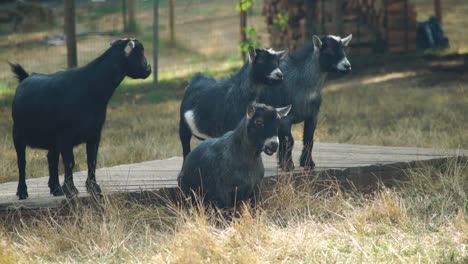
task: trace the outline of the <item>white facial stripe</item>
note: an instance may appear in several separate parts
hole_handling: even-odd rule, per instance
[[[282,76],[282,73],[280,69],[278,68],[277,68],[271,72],[268,76],[268,78],[275,80],[279,80],[283,78],[279,76]]]
[[[201,132],[200,132],[197,127],[195,121],[195,115],[193,110],[190,110],[186,112],[185,111],[184,116],[185,120],[187,123],[189,127],[192,132],[192,134],[200,138],[204,139],[208,139],[211,137]]]
[[[350,63],[346,57],[344,57],[337,65],[336,67],[338,70],[345,71],[349,70],[349,66],[348,68],[344,66],[346,65],[350,66]]]
[[[128,57],[134,48],[135,46],[135,44],[133,40],[130,40],[126,46],[124,50],[126,58],[127,57]]]
[[[265,141],[263,146],[265,147],[272,143],[276,143],[279,144],[279,141],[278,136],[272,136],[274,137],[267,138]]]

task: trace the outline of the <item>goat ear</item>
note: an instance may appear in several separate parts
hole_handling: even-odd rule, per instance
[[[253,118],[253,117],[255,113],[255,106],[252,104],[248,106],[247,109],[247,119],[249,119]]]
[[[248,55],[249,63],[251,63],[255,60],[256,54],[257,56],[255,49],[251,46],[249,46],[248,49]]]
[[[288,115],[292,107],[292,105],[288,105],[288,106],[280,108],[277,108],[275,109],[277,113],[277,117],[280,119],[282,119]]]
[[[279,59],[283,59],[287,55],[289,50],[287,49],[284,50],[276,52],[276,56],[277,55],[281,58]]]
[[[126,58],[127,57],[130,55],[132,51],[135,47],[135,42],[133,40],[129,40],[124,50]]]
[[[322,45],[322,41],[320,39],[317,35],[314,35],[313,38],[313,42],[314,46],[320,49]]]
[[[350,34],[350,35],[343,39],[341,39],[342,42],[345,47],[347,47],[350,42],[352,38],[352,34]]]

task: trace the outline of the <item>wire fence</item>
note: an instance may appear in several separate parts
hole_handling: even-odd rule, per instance
[[[164,0],[159,3],[159,72],[163,74],[174,75],[231,65],[241,64],[239,43],[240,39],[239,14],[235,7],[237,2],[232,0],[176,0],[174,8],[174,41],[170,41],[169,22],[169,0]],[[64,15],[63,1],[50,0],[26,2],[7,1],[8,3],[1,3],[0,20],[0,57],[4,60],[21,63],[28,71],[49,73],[66,68],[66,47],[63,27]],[[76,25],[78,61],[79,66],[86,64],[104,51],[112,40],[127,37],[136,37],[144,44],[147,57],[152,58],[153,26],[153,0],[135,0],[136,33],[124,32],[124,10],[129,10],[125,0],[76,0]],[[248,24],[256,29],[256,37],[262,45],[268,46],[268,41],[265,23],[261,14],[262,1],[258,1],[248,13]],[[11,78],[7,65],[0,63],[0,80]]]

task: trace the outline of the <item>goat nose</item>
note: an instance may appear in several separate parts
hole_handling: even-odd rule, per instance
[[[344,65],[345,69],[347,70],[351,70],[351,64],[347,63],[345,64]]]
[[[271,142],[270,144],[270,148],[275,151],[277,151],[279,144],[276,142]]]
[[[276,77],[279,79],[283,79],[283,73],[280,71],[279,70],[276,74]]]

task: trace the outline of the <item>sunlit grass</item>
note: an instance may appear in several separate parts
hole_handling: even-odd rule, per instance
[[[79,206],[73,210],[60,213],[45,212],[17,221],[19,216],[14,213],[0,220],[0,254],[7,263],[49,262],[112,263],[118,262],[147,263],[324,263],[332,262],[373,263],[391,262],[404,263],[463,263],[468,257],[466,231],[468,227],[466,202],[468,186],[467,163],[452,161],[439,168],[426,168],[411,172],[410,181],[394,189],[384,189],[369,195],[342,192],[335,184],[327,182],[328,189],[316,188],[322,183],[315,181],[298,184],[286,176],[258,201],[256,208],[239,204],[238,215],[231,219],[224,213],[216,209],[199,206],[183,207],[171,203],[165,206],[159,206],[147,200],[137,200],[122,196],[105,197],[105,203],[100,207]]]

